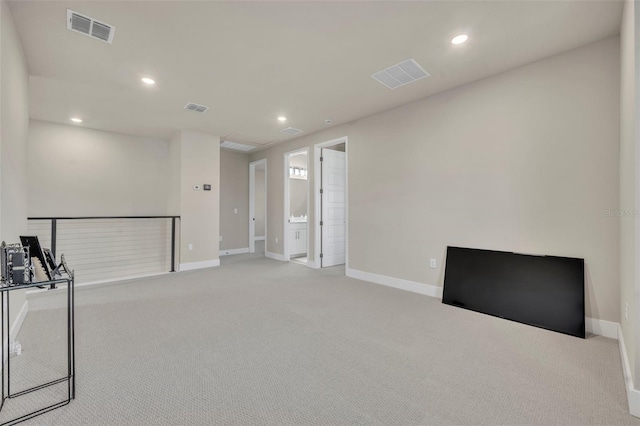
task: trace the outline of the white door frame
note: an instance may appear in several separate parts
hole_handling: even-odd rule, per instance
[[[283,233],[283,254],[285,262],[290,260],[289,233],[290,193],[290,181],[289,176],[290,160],[290,156],[303,153],[307,154],[307,172],[308,174],[309,156],[309,149],[305,147],[284,153],[284,168],[283,172],[284,180],[284,203],[283,216],[284,220]],[[310,198],[309,183],[309,175],[307,174],[307,219],[309,216],[309,202]],[[307,231],[307,255],[309,252],[309,236]],[[307,221],[307,230],[309,225]]]
[[[321,250],[321,229],[320,225],[321,211],[320,189],[322,184],[321,179],[321,165],[320,163],[321,149],[343,143],[345,143],[345,187],[346,209],[346,237],[345,271],[349,270],[349,189],[348,144],[348,136],[344,136],[339,138],[320,143],[314,145],[314,260],[313,267],[317,268],[321,268],[321,260],[320,256]]]
[[[254,254],[255,250],[255,192],[255,176],[256,166],[264,163],[264,173],[265,177],[264,182],[264,195],[265,193],[264,204],[265,252],[266,256],[268,238],[267,240],[267,158],[258,160],[249,163],[249,243],[249,252]]]

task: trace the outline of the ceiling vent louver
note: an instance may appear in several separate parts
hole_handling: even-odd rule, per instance
[[[370,76],[385,86],[391,89],[406,85],[431,75],[426,71],[413,59],[409,59],[378,72]]]
[[[202,113],[206,112],[206,111],[210,108],[206,106],[193,103],[187,103],[184,108],[188,110],[197,112]]]
[[[290,127],[283,129],[282,132],[291,135],[296,135],[303,132],[302,130],[296,128]]]
[[[74,11],[70,9],[67,9],[67,29],[81,33],[88,36],[108,43],[112,43],[115,31],[115,27],[107,23],[101,22],[87,16]]]
[[[226,140],[222,142],[221,141],[220,147],[245,152],[253,150],[256,146],[247,145]]]

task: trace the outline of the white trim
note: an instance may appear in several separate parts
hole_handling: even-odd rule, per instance
[[[619,335],[618,330],[619,324],[615,322],[612,322],[594,318],[586,317],[585,320],[585,326],[586,332],[596,335],[614,339],[618,339]]]
[[[346,268],[346,276],[378,284],[387,286],[442,299],[443,288],[438,286],[377,274],[358,270],[350,268]],[[619,335],[618,330],[619,325],[618,323],[587,317],[585,320],[586,331],[593,334],[613,339],[617,339]]]
[[[255,213],[255,164],[250,163],[249,168],[249,228],[249,247],[250,253],[255,252],[255,241],[254,237],[255,231],[255,221],[253,220]]]
[[[167,271],[168,272],[162,272],[150,274],[138,275],[122,277],[118,277],[109,279],[79,283],[74,283],[74,287],[80,287],[96,285],[114,283],[116,282],[132,280],[144,278],[165,275],[172,273]],[[38,290],[28,291],[27,294],[33,293],[46,292],[50,289],[36,289]],[[66,288],[66,284],[61,286],[57,286],[60,288]]]
[[[290,259],[289,248],[289,235],[290,231],[289,227],[290,205],[290,189],[289,174],[290,160],[289,155],[291,154],[287,152],[283,154],[283,203],[283,233],[282,237],[283,255],[283,260]]]
[[[634,386],[629,361],[627,355],[624,339],[621,326],[617,323],[617,328],[619,347],[621,358],[628,402],[629,412],[632,416],[640,417],[640,391],[636,390]]]
[[[128,281],[133,280],[158,276],[171,274],[173,272],[161,272],[149,274],[122,277],[118,277],[109,279],[94,281],[73,284],[75,288],[89,286],[106,284],[117,283],[124,281]],[[38,288],[34,288],[30,290],[27,290],[26,295],[33,295],[41,293],[48,293],[52,290],[48,288],[42,289]],[[66,284],[62,284],[57,286],[57,288],[53,290],[60,289],[66,289]]]
[[[179,264],[179,272],[207,268],[220,266],[220,259],[211,259],[213,260],[201,261],[197,262],[183,263]]]
[[[222,256],[240,254],[249,253],[249,249],[250,248],[246,247],[245,248],[231,249],[226,249],[220,250],[219,256]]]
[[[256,236],[255,238],[254,236],[254,241],[262,241],[266,240],[266,237],[264,236]]]
[[[357,279],[408,291],[442,299],[442,292],[443,288],[438,286],[401,279],[358,270],[347,267],[345,267],[346,276]]]
[[[11,326],[9,334],[10,338],[10,342],[13,342],[16,338],[20,330],[27,315],[28,311],[28,301],[25,301],[22,306],[12,326]]]
[[[28,312],[28,301],[25,301],[22,306],[13,324],[9,330],[9,347],[4,347],[2,363],[4,364],[7,360],[10,355],[10,349],[17,336],[24,321]],[[3,308],[6,308],[7,299],[5,299]],[[4,345],[4,341],[2,344]]]
[[[632,58],[634,70],[634,92],[633,96],[634,102],[633,110],[634,118],[633,123],[634,127],[633,131],[634,163],[633,167],[635,192],[634,196],[636,212],[640,207],[640,122],[637,118],[637,111],[640,104],[640,41],[640,4],[636,1],[627,1],[624,8],[633,7],[632,27],[633,35],[633,54]],[[632,362],[636,380],[640,380],[640,332],[638,328],[640,324],[640,261],[635,257],[634,262],[634,269],[632,294],[635,317],[631,319],[634,323],[631,339],[633,339],[634,355]],[[628,393],[630,414],[640,417],[640,398],[637,394],[637,390],[632,385],[633,397]],[[636,216],[634,220],[634,250],[637,256],[637,251],[640,246],[640,217]]]
[[[280,261],[286,261],[285,255],[276,253],[266,251],[265,254],[266,257],[272,259]]]

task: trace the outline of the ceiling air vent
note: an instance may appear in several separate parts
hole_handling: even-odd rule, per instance
[[[187,103],[185,107],[184,108],[188,110],[197,112],[202,113],[206,112],[206,111],[210,108],[206,106],[193,103]]]
[[[115,31],[115,27],[106,23],[98,21],[92,18],[69,9],[67,9],[67,29],[78,32],[105,42],[112,43]]]
[[[245,152],[253,150],[255,146],[248,145],[234,142],[225,140],[226,141],[221,142],[220,147]]]
[[[296,128],[290,127],[283,129],[282,132],[291,135],[296,135],[303,132],[302,130]]]
[[[423,78],[430,76],[430,74],[426,71],[413,59],[409,59],[378,72],[370,76],[387,87],[392,89],[409,84]]]

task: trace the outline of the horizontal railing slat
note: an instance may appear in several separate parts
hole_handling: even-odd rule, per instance
[[[67,263],[75,272],[77,283],[114,279],[135,276],[153,275],[172,270],[172,223],[180,216],[125,216],[113,217],[96,216],[84,217],[29,218],[27,232],[31,235],[37,235],[43,249],[52,247],[51,234],[51,219],[56,219],[56,245],[57,262],[63,253]]]

